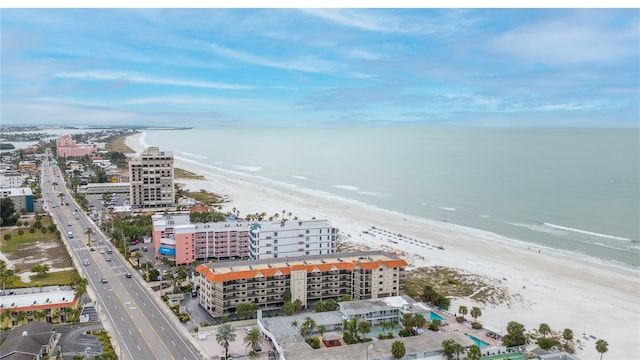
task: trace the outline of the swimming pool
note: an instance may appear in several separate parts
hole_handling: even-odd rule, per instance
[[[432,311],[431,311],[430,315],[430,319],[428,320],[432,321],[438,319],[436,320],[444,321],[445,319],[443,317]]]
[[[483,341],[471,335],[467,334],[464,335],[466,336],[476,343],[476,345],[481,349],[490,346],[490,344]]]

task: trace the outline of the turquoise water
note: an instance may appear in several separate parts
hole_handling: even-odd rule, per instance
[[[471,335],[467,334],[464,335],[466,336],[476,343],[477,346],[481,349],[482,349],[491,345]]]
[[[562,250],[584,257],[640,268],[640,134],[638,129],[499,128],[445,128],[397,126],[391,127],[264,128],[226,127],[172,131],[146,130],[145,143],[174,153],[176,157],[220,169],[296,186],[323,194],[329,194],[413,216],[449,222],[492,232],[536,246]]]
[[[513,360],[527,360],[528,358],[524,354],[517,352],[512,353],[498,354],[490,356],[485,356],[481,357],[481,360],[500,360],[504,359]]]
[[[436,320],[444,321],[445,319],[443,317],[432,311],[430,314],[430,321]]]

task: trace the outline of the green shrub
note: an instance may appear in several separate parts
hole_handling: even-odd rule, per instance
[[[9,241],[11,239],[11,235],[9,234],[5,234],[3,238],[5,239],[3,240]]]
[[[306,340],[306,342],[314,349],[319,349],[320,347],[320,339],[317,337],[313,337]]]
[[[24,234],[24,230],[23,229],[19,229],[18,231],[18,235],[21,236]]]
[[[477,322],[472,322],[471,325],[473,329],[482,329],[482,327],[483,327],[481,323]]]
[[[403,329],[398,332],[398,333],[400,337],[407,337],[412,336],[414,335],[412,331],[411,330],[407,330]]]
[[[456,316],[456,321],[459,323],[463,323],[465,320],[463,316],[458,316],[457,318]]]

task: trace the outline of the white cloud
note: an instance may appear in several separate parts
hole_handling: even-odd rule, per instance
[[[388,33],[419,34],[432,34],[442,29],[442,27],[433,23],[431,18],[425,18],[424,16],[410,17],[398,17],[387,15],[374,14],[374,11],[347,9],[300,9],[303,13],[323,19],[339,25],[355,28],[362,30]],[[450,26],[444,25],[448,28]]]
[[[508,54],[527,62],[535,63],[540,62],[550,64],[572,64],[590,62],[603,62],[616,61],[638,55],[638,31],[637,24],[630,28],[622,29],[608,26],[597,21],[589,22],[582,18],[558,19],[519,27],[501,34],[488,42],[489,49],[501,53]]]
[[[233,90],[243,90],[256,88],[253,86],[201,81],[186,80],[163,77],[150,76],[126,72],[100,71],[87,71],[85,72],[61,72],[54,74],[55,77],[62,78],[69,78],[95,80],[114,81],[123,81],[132,83],[153,84],[177,86],[220,89]]]
[[[211,43],[207,43],[208,48],[213,52],[221,56],[244,62],[261,66],[290,70],[318,73],[326,73],[335,71],[339,66],[337,64],[309,56],[287,61],[267,59],[250,54],[244,53],[230,49]]]

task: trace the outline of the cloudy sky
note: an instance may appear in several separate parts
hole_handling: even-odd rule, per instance
[[[118,9],[2,9],[1,14],[1,123],[61,124],[244,125],[425,124],[463,126],[584,126],[639,127],[640,110],[640,9],[532,9]]]

